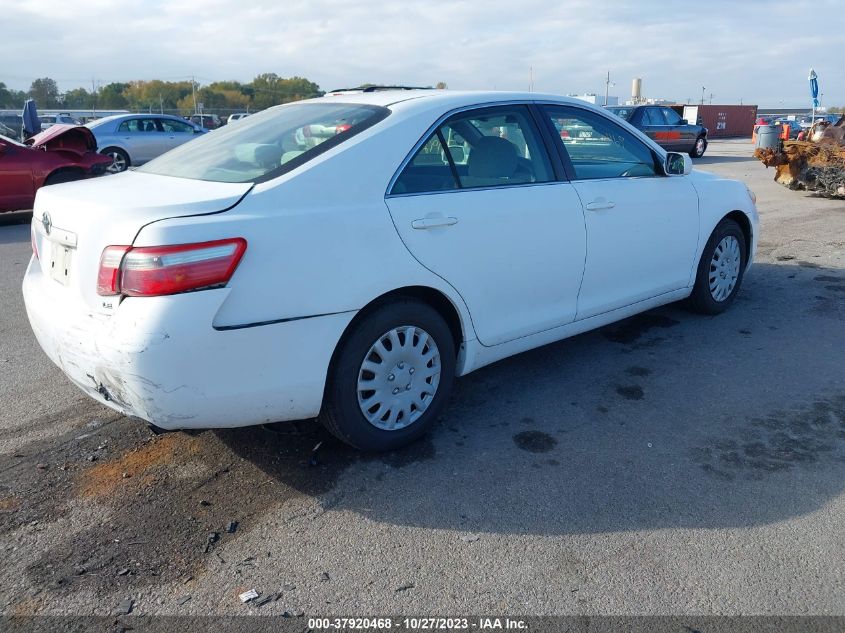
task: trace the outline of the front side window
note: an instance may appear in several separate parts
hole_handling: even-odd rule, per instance
[[[520,105],[486,108],[458,113],[449,118],[429,136],[400,174],[390,194],[402,194],[485,187],[508,186],[547,182],[554,179],[552,168],[526,107]]]
[[[248,117],[236,126],[225,126],[211,134],[203,135],[139,167],[137,171],[192,179],[225,182],[256,182],[268,180],[299,166],[330,148],[336,146],[386,117],[390,111],[383,107],[364,104],[334,103],[294,103],[287,105],[274,107]]]
[[[130,119],[121,123],[118,129],[118,132],[128,132],[132,133],[155,132],[159,131],[156,124],[156,121],[152,119]]]
[[[543,106],[543,111],[559,133],[564,155],[570,162],[576,180],[630,177],[654,176],[659,175],[656,156],[650,148],[639,140],[632,134],[604,116],[586,110],[564,106]],[[586,136],[572,136],[571,130],[589,132]]]

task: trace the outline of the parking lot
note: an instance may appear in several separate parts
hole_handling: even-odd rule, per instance
[[[110,614],[128,599],[137,614],[499,614],[845,614],[845,268],[845,203],[779,187],[745,141],[714,141],[695,166],[746,181],[758,196],[762,230],[757,258],[732,309],[718,317],[701,317],[674,305],[497,363],[460,379],[435,433],[404,451],[378,456],[357,454],[308,421],[257,428],[159,436],[83,396],[40,351],[27,322],[19,286],[30,255],[29,227],[6,218],[0,232],[0,611],[4,614]],[[240,603],[238,594],[250,588],[273,599],[260,606]]]

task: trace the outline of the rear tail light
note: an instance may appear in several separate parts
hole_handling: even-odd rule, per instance
[[[223,285],[229,281],[246,249],[247,243],[241,238],[182,245],[132,248],[125,246],[109,246],[103,252],[98,278],[98,294],[105,295],[123,294],[129,296],[159,296]]]
[[[570,138],[570,134],[569,131],[565,130],[561,130],[560,132],[560,136],[562,139],[566,139]]]

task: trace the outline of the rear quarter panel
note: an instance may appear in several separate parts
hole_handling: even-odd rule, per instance
[[[236,207],[224,213],[159,221],[144,227],[135,240],[136,246],[200,241],[244,236],[249,246],[230,283],[231,292],[214,319],[215,328],[359,310],[377,297],[399,288],[416,285],[433,288],[443,293],[457,309],[464,326],[464,338],[474,338],[468,312],[459,294],[445,281],[422,266],[411,255],[397,234],[383,197],[391,177],[412,147],[437,117],[437,113],[423,113],[407,120],[395,113],[379,124],[278,179],[257,185]]]

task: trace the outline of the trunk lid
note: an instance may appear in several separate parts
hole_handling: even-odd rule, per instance
[[[97,294],[96,289],[100,257],[105,247],[112,245],[131,245],[144,225],[164,219],[222,212],[236,205],[251,188],[252,183],[221,183],[185,179],[130,171],[121,174],[45,187],[38,191],[35,202],[32,225],[41,268],[51,292],[75,294],[91,310],[107,314],[114,311],[119,303],[116,297],[104,297]]]

